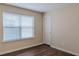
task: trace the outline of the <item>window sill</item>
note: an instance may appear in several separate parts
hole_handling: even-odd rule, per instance
[[[9,41],[11,40],[7,41],[9,40],[5,41],[3,40],[4,43],[13,42],[21,41],[26,40],[30,40],[35,38],[36,37],[31,37],[29,38],[25,38],[17,40],[13,40]]]

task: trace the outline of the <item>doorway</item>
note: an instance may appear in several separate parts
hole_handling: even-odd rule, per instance
[[[50,45],[51,45],[52,41],[52,17],[50,16],[45,16],[44,19],[44,43]]]

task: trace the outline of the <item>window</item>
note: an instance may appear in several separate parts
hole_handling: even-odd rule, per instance
[[[32,16],[28,16],[14,13],[6,12],[4,12],[3,15],[3,28],[4,36],[3,34],[4,38],[4,41],[8,41],[21,40],[26,38],[30,38],[34,37],[34,17]]]

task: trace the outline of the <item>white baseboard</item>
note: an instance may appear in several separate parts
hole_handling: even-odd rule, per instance
[[[20,50],[30,48],[36,46],[43,44],[44,43],[41,43],[33,45],[22,47],[17,49],[9,50],[5,52],[0,53],[0,55],[2,55],[8,53],[9,53]]]
[[[74,55],[79,56],[79,54],[77,53],[72,52],[61,48],[54,46],[50,46],[53,48],[66,52]]]

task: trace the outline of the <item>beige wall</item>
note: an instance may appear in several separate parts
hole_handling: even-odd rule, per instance
[[[17,49],[22,47],[26,47],[30,45],[34,45],[39,44],[43,42],[43,38],[42,35],[43,37],[42,32],[43,34],[42,29],[43,25],[42,14],[37,12],[35,12],[28,10],[22,9],[15,7],[3,5],[0,5],[0,53],[3,53],[8,51]],[[36,34],[35,38],[24,40],[11,42],[3,42],[3,29],[2,22],[3,24],[2,20],[3,21],[2,17],[2,13],[5,11],[13,12],[18,13],[19,13],[27,15],[35,16],[35,34]]]
[[[75,5],[71,6],[70,6],[62,8],[49,12],[45,13],[44,17],[45,16],[51,16],[52,18],[52,46],[58,47],[65,50],[75,53],[79,55],[79,5],[75,6]]]

